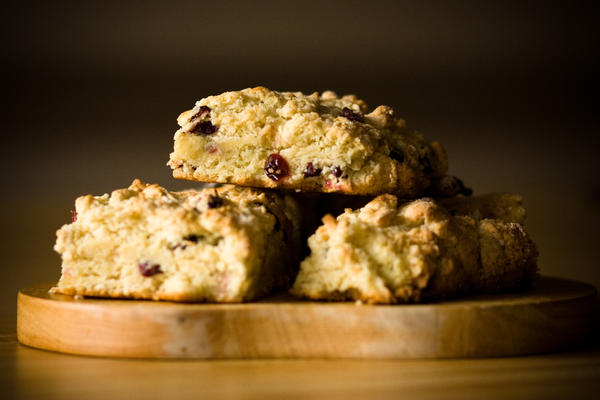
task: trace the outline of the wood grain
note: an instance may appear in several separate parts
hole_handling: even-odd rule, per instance
[[[509,356],[562,350],[581,342],[592,330],[596,304],[596,290],[589,285],[556,278],[539,278],[529,292],[489,296],[475,296],[460,300],[425,305],[359,306],[352,303],[322,303],[298,301],[284,295],[273,297],[257,303],[237,304],[196,304],[100,299],[81,299],[48,293],[49,284],[22,290],[18,297],[17,332],[20,343],[38,348],[76,354],[119,357],[220,359],[227,358],[429,358]]]

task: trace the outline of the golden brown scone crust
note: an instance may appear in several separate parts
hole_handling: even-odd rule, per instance
[[[301,264],[300,271],[292,290],[294,294],[312,299],[333,300],[358,300],[370,303],[414,302],[446,299],[472,292],[489,293],[526,287],[536,272],[537,250],[520,223],[507,221],[521,215],[521,210],[505,211],[496,207],[498,201],[507,201],[516,206],[513,199],[500,197],[456,199],[453,203],[455,216],[450,215],[446,208],[430,199],[422,199],[403,204],[394,195],[381,195],[357,211],[349,209],[336,218],[328,215],[323,218],[323,224],[309,240],[309,246],[312,252]],[[463,200],[468,203],[458,207]]]
[[[364,102],[353,95],[339,97],[331,91],[307,95],[297,92],[275,92],[261,86],[205,98],[197,102],[194,108],[181,114],[178,120],[180,127],[174,138],[174,149],[167,164],[173,169],[173,177],[204,182],[230,183],[247,186],[296,189],[311,192],[328,192],[371,195],[391,193],[410,198],[434,194],[453,195],[461,191],[461,187],[453,177],[446,178],[447,160],[445,151],[438,142],[430,142],[421,134],[406,127],[404,121],[395,117],[393,110],[385,105],[370,111]],[[286,164],[269,169],[273,155]]]
[[[297,272],[295,260],[299,252],[300,241],[298,208],[292,198],[274,193],[228,185],[217,188],[171,192],[157,185],[151,185],[135,180],[129,188],[116,190],[103,196],[81,196],[76,201],[76,221],[63,227],[58,231],[55,249],[62,256],[62,275],[54,292],[65,294],[163,300],[188,301],[239,302],[255,299],[273,290],[288,288]]]

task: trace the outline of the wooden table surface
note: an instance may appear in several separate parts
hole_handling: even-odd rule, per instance
[[[85,399],[224,398],[276,399],[317,398],[338,399],[367,398],[407,398],[411,399],[496,398],[527,399],[550,398],[580,398],[600,391],[600,342],[597,338],[571,352],[514,358],[394,361],[328,360],[248,360],[226,361],[160,361],[98,358],[66,355],[38,350],[18,344],[15,332],[15,319],[8,310],[2,309],[0,324],[0,374],[1,398]]]

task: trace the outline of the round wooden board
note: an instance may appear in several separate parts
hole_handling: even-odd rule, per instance
[[[356,305],[352,303],[327,303],[298,301],[286,295],[275,296],[256,303],[238,304],[187,304],[164,302],[100,299],[75,299],[69,296],[48,294],[50,283],[19,291],[17,330],[20,343],[43,349],[76,354],[117,357],[222,359],[229,358],[430,358],[506,356],[556,351],[581,343],[592,331],[597,306],[596,289],[586,284],[562,279],[544,277],[538,279],[530,291],[522,293],[468,297],[460,300],[419,305]]]

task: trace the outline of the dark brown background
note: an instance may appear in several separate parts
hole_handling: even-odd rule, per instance
[[[320,91],[331,88],[341,94],[357,93],[372,105],[387,104],[430,138],[440,140],[448,151],[451,171],[480,192],[501,191],[523,193],[529,212],[528,229],[539,245],[541,272],[584,280],[600,286],[599,253],[600,200],[597,115],[597,11],[588,3],[443,1],[435,2],[262,2],[195,2],[22,2],[5,7],[2,64],[6,101],[3,111],[3,146],[2,247],[4,258],[0,300],[13,302],[19,286],[58,279],[60,260],[52,250],[55,230],[69,220],[74,198],[85,193],[100,194],[129,184],[134,177],[176,189],[187,185],[173,180],[165,164],[171,150],[176,116],[207,95],[259,85],[280,90]]]

